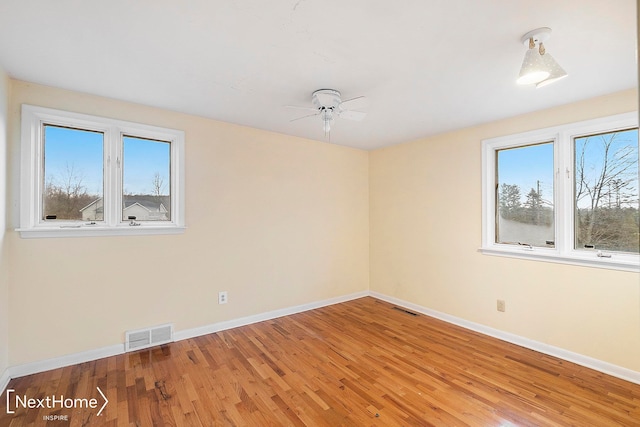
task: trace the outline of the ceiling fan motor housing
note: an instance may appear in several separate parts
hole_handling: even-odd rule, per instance
[[[319,109],[334,109],[338,107],[341,101],[341,96],[339,91],[331,89],[321,89],[316,91],[312,95],[312,102],[315,107]]]

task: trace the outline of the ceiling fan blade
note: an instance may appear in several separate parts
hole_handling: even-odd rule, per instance
[[[296,121],[310,117],[318,116],[321,113],[318,111],[314,114],[312,114],[299,117],[290,120],[290,122],[292,122]],[[314,110],[315,112],[315,109]]]
[[[347,111],[342,111],[338,114],[340,118],[343,118],[349,120],[359,121],[363,120],[366,116],[365,112],[350,110],[345,110]]]
[[[369,103],[368,99],[364,96],[353,98],[343,101],[339,105],[339,109],[343,110],[359,110],[364,109],[368,107]]]
[[[286,105],[285,108],[289,108],[293,109],[309,111],[318,111],[318,109],[313,107],[294,106],[290,105]]]

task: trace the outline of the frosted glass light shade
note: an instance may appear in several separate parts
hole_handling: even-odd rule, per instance
[[[332,109],[324,109],[321,116],[322,116],[323,124],[323,129],[325,133],[329,133],[332,125],[334,121]]]
[[[529,48],[526,53],[521,68],[519,76],[516,82],[521,85],[534,84],[538,83],[548,78],[551,73],[546,69],[544,61],[537,48]]]
[[[323,129],[325,133],[326,133],[330,132],[331,126],[331,121],[329,120],[324,120],[323,125]]]

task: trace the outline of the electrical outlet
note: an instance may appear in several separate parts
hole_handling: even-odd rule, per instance
[[[505,312],[506,310],[506,304],[504,300],[497,300],[497,311],[501,312]]]
[[[228,296],[227,291],[220,291],[218,295],[218,304],[226,304],[228,301]]]

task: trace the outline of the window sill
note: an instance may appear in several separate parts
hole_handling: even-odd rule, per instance
[[[479,249],[482,254],[548,262],[590,267],[635,272],[640,272],[640,256],[626,255],[620,255],[615,253],[611,253],[611,258],[600,258],[594,253],[563,255],[554,250],[533,248],[534,249],[524,248],[515,249],[496,246],[494,247],[483,247]]]
[[[73,227],[47,227],[19,228],[15,230],[20,233],[21,238],[57,238],[80,237],[126,236],[139,235],[170,235],[181,234],[185,232],[186,227],[173,225],[143,225],[131,227],[127,225],[115,227],[97,226],[85,227],[81,226],[77,228]]]

